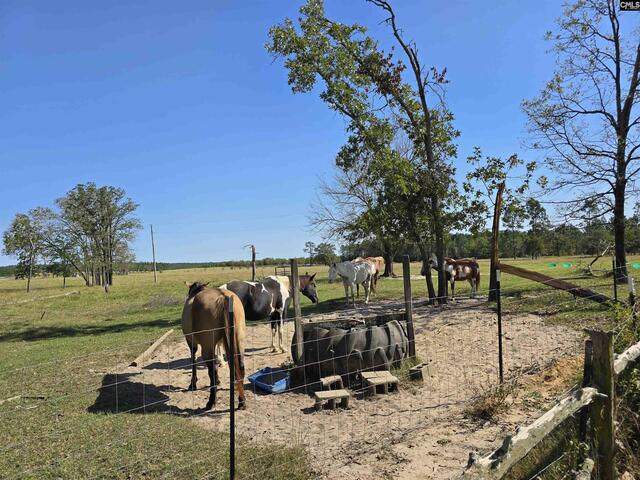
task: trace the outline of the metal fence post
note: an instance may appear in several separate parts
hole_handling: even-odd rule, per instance
[[[614,298],[614,299],[617,304],[618,300],[618,294],[616,276],[616,262],[615,257],[612,257],[612,270]]]
[[[405,314],[407,325],[407,332],[409,344],[409,357],[416,357],[415,342],[415,335],[413,321],[412,294],[410,274],[410,259],[408,255],[403,255],[403,278],[404,290],[405,310]]]
[[[495,270],[496,280],[495,284],[496,286],[496,302],[497,312],[498,334],[498,345],[499,367],[499,375],[500,383],[504,383],[504,373],[503,350],[503,340],[502,323],[501,300],[501,271],[499,268]]]
[[[227,296],[229,323],[229,358],[230,386],[230,442],[229,465],[229,476],[230,480],[234,480],[235,476],[235,403],[234,399],[235,383],[235,329],[234,320],[233,299]]]
[[[634,280],[632,276],[628,273],[627,274],[627,282],[629,294],[629,303],[632,308],[635,306],[636,297],[636,293]],[[629,265],[627,265],[627,273],[629,270]]]

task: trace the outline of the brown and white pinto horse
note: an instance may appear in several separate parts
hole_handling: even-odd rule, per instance
[[[447,280],[450,282],[451,290],[451,297],[454,298],[454,293],[455,283],[457,280],[461,281],[465,280],[469,281],[471,288],[471,292],[470,297],[474,299],[480,282],[480,268],[476,259],[472,258],[453,259],[445,256],[445,272]],[[436,255],[430,255],[428,259],[429,264],[432,269],[437,270],[438,264]],[[425,276],[427,272],[424,263],[421,270],[421,275]]]

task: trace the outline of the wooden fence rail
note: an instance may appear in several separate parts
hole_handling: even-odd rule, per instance
[[[470,459],[468,470],[464,473],[464,478],[502,478],[510,469],[559,425],[568,418],[584,407],[592,403],[597,396],[602,395],[594,388],[588,387],[576,391],[561,400],[553,407],[527,427],[519,428],[514,436],[507,436],[501,446],[485,457],[476,460]]]
[[[589,366],[593,371],[593,385],[576,390],[556,403],[553,407],[528,426],[517,429],[515,435],[506,437],[503,441],[502,445],[486,456],[478,458],[475,452],[470,453],[468,465],[460,478],[469,479],[501,479],[520,461],[558,426],[566,420],[587,406],[591,412],[592,426],[597,452],[594,460],[586,459],[574,478],[584,480],[590,478],[595,465],[597,478],[606,480],[613,479],[615,475],[614,454],[614,424],[613,407],[615,403],[615,377],[622,373],[627,367],[640,358],[640,342],[630,347],[622,354],[614,356],[612,348],[612,334],[605,332],[589,331],[591,338],[588,342],[588,350],[593,344],[593,364]]]

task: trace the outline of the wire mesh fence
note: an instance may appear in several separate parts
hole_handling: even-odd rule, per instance
[[[131,342],[114,349],[101,349],[97,337],[92,350],[57,361],[56,356],[26,365],[0,367],[0,381],[4,388],[0,400],[0,416],[6,423],[0,434],[0,450],[5,456],[3,478],[60,476],[92,478],[146,476],[153,478],[227,478],[235,472],[239,478],[304,478],[310,475],[336,478],[349,475],[406,474],[399,465],[409,461],[433,478],[444,478],[462,469],[467,450],[488,447],[506,425],[491,425],[486,433],[474,433],[480,424],[468,415],[468,404],[487,396],[500,382],[498,318],[495,304],[458,294],[455,301],[437,307],[424,299],[413,299],[412,312],[416,356],[410,356],[406,306],[403,301],[391,301],[302,318],[304,356],[296,365],[295,321],[282,323],[283,350],[273,343],[274,321],[247,321],[241,357],[232,357],[244,365],[247,408],[231,413],[230,357],[216,366],[218,383],[215,407],[205,410],[211,391],[207,359],[196,357],[197,389],[189,390],[193,366],[189,349],[181,332],[174,333],[133,367],[130,361],[149,346],[150,341]],[[580,364],[585,334],[570,322],[558,320],[566,312],[575,319],[587,314],[591,320],[605,324],[604,308],[592,301],[546,287],[525,289],[514,278],[503,278],[501,287],[503,360],[505,381],[544,372],[552,363],[567,360]],[[610,295],[612,281],[591,279],[589,289]],[[38,444],[61,445],[50,458],[38,458]],[[127,433],[136,428],[148,429],[144,444]],[[214,338],[225,335],[225,326],[199,331]],[[175,422],[194,422],[191,432],[173,428]],[[419,380],[411,380],[410,368],[421,364]],[[389,377],[366,376],[369,371],[389,371]],[[235,429],[235,451],[231,451],[228,434]],[[194,444],[200,444],[195,453],[181,454]],[[348,408],[341,408],[343,395],[349,395]],[[49,373],[31,381],[35,370]],[[150,417],[143,425],[135,418],[141,416]],[[259,371],[263,377],[249,381]],[[230,466],[232,457],[239,463]]]

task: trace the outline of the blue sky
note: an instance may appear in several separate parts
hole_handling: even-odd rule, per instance
[[[314,94],[292,95],[282,63],[271,58],[264,50],[268,28],[288,16],[296,18],[301,1],[161,1],[113,2],[3,0],[0,7],[0,230],[5,231],[15,213],[50,204],[76,184],[90,181],[123,187],[140,206],[138,214],[145,226],[134,246],[138,260],[151,259],[148,225],[153,223],[159,261],[212,261],[249,256],[243,245],[254,242],[261,257],[301,255],[305,241],[321,239],[307,227],[307,218],[320,178],[331,176],[335,154],[345,138],[343,119],[328,110]],[[462,171],[474,144],[493,156],[519,153],[529,160],[541,154],[521,149],[526,126],[519,102],[536,94],[552,74],[553,60],[542,37],[562,10],[558,1],[503,1],[499,2],[402,0],[394,2],[405,35],[416,40],[424,63],[447,68],[450,81],[447,97],[461,133],[457,164]],[[389,31],[379,23],[383,17],[380,11],[364,1],[326,1],[327,15],[339,21],[363,23],[386,44]],[[0,255],[0,264],[14,263],[14,259]]]

